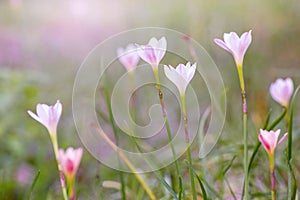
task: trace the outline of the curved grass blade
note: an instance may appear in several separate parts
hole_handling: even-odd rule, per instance
[[[293,107],[296,96],[298,93],[300,89],[300,86],[298,86],[293,95],[291,100],[290,107],[290,114],[288,124],[288,146],[287,151],[288,169],[288,198],[291,199],[295,199],[296,195],[297,186],[295,175],[293,170],[292,157],[292,140],[293,122]]]
[[[200,178],[197,174],[194,168],[186,161],[185,163],[192,171],[194,175],[194,177],[195,175],[198,181],[202,192],[202,196],[204,200],[208,200],[207,194],[204,186]]]
[[[173,197],[176,200],[178,200],[177,194],[176,193],[171,187],[165,180],[159,172],[155,170],[153,170],[153,171],[156,176],[164,186],[170,193]],[[156,167],[154,167],[152,162],[144,157],[143,154],[144,153],[134,137],[132,137],[132,138],[135,143],[138,150],[141,154],[144,159],[151,168],[153,169]]]
[[[223,171],[222,170],[223,176],[224,176],[231,167],[234,161],[237,156],[235,155],[234,155],[227,166],[225,167]]]
[[[37,181],[38,181],[38,179],[40,175],[40,171],[39,169],[35,176],[31,185],[27,198],[27,200],[30,200],[32,193]]]

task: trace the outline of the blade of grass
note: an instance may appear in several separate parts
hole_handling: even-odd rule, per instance
[[[237,156],[235,154],[232,159],[231,159],[229,163],[224,169],[222,173],[223,173],[223,177],[231,167],[234,161]]]
[[[152,191],[141,176],[138,174],[136,169],[126,156],[121,152],[118,149],[118,148],[110,139],[104,132],[95,125],[94,124],[92,125],[99,134],[112,148],[120,157],[126,164],[131,171],[140,183],[141,185],[144,189],[150,198],[150,199],[155,200],[157,199]]]
[[[109,120],[112,126],[114,135],[116,142],[117,147],[119,144],[119,138],[116,126],[114,120],[112,110],[109,91],[105,88],[103,88],[104,93],[105,95],[106,103],[108,108],[109,114]],[[121,184],[121,188],[122,200],[126,200],[125,185],[124,176],[122,171],[118,171],[119,175]],[[120,159],[118,158],[119,166],[120,164]]]
[[[193,174],[196,178],[197,179],[200,186],[202,192],[202,196],[204,200],[208,200],[207,193],[203,184],[200,178],[197,174],[195,170],[190,164],[189,162],[185,161],[185,164],[192,170]]]
[[[296,185],[296,180],[293,169],[292,158],[292,142],[293,136],[292,138],[293,124],[293,107],[296,96],[298,93],[300,89],[300,86],[298,86],[293,95],[292,98],[289,109],[290,113],[290,115],[288,121],[288,140],[287,157],[288,173],[288,199],[295,199],[297,186]]]
[[[154,170],[153,171],[156,176],[164,186],[170,193],[173,197],[174,199],[178,200],[177,194],[176,193],[165,180],[163,177],[158,171]],[[155,167],[154,167],[152,162],[143,156],[144,151],[143,153],[142,149],[134,137],[132,137],[132,138],[135,143],[138,150],[141,154],[143,158],[147,163],[150,167],[151,169],[155,169]],[[182,182],[179,183],[181,186],[180,190],[182,191]]]
[[[31,185],[27,198],[27,200],[30,200],[32,193],[37,181],[38,181],[38,179],[40,175],[40,171],[39,169],[35,176]]]

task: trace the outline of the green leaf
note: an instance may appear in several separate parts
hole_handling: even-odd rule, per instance
[[[38,179],[40,175],[40,171],[39,169],[35,176],[31,185],[27,198],[27,200],[30,200],[32,193],[37,181],[38,181]]]

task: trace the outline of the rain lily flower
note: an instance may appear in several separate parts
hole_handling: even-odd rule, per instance
[[[76,173],[80,163],[82,157],[83,151],[83,149],[82,148],[74,149],[71,147],[69,147],[65,152],[63,149],[59,149],[59,153],[58,158],[60,165],[61,163],[62,170],[68,179],[69,178],[74,177]]]
[[[38,104],[36,108],[37,115],[35,114],[31,111],[27,111],[30,116],[45,126],[48,130],[50,134],[51,135],[56,134],[57,127],[62,111],[62,106],[59,100],[58,99],[56,103],[54,106],[50,106],[45,104]]]
[[[273,130],[269,131],[260,129],[260,133],[258,137],[260,139],[259,140],[264,147],[268,154],[269,160],[270,173],[271,185],[271,194],[272,200],[275,200],[276,198],[276,185],[275,166],[275,158],[274,153],[277,146],[279,144],[286,138],[288,133],[285,133],[282,138],[278,141],[278,138],[280,134],[280,129],[274,132]]]
[[[294,89],[293,82],[291,78],[287,78],[284,80],[280,78],[273,83],[271,85],[269,90],[271,95],[273,99],[284,107],[287,108]]]
[[[235,60],[236,64],[236,65],[241,66],[243,65],[243,61],[245,53],[249,46],[252,40],[252,38],[251,34],[252,30],[246,32],[241,35],[241,37],[238,36],[237,33],[233,32],[228,33],[224,33],[224,41],[223,41],[219,39],[214,39],[214,42],[221,47],[232,54]]]
[[[154,70],[157,70],[158,66],[160,62],[164,56],[166,52],[167,46],[167,42],[165,37],[163,37],[159,40],[158,41],[155,37],[151,38],[147,45],[138,45],[139,49],[138,53],[139,53],[140,58],[141,58],[152,66]]]
[[[274,154],[275,149],[277,146],[279,144],[286,138],[288,133],[285,133],[279,141],[278,142],[278,138],[280,134],[280,129],[279,129],[275,132],[271,130],[271,131],[264,130],[260,129],[260,133],[258,137],[260,142],[261,142],[265,149],[268,153],[270,156],[270,154]]]
[[[60,164],[63,172],[67,178],[68,186],[68,192],[69,200],[74,200],[76,199],[75,184],[75,176],[77,171],[82,157],[83,151],[83,149],[82,148],[74,149],[71,147],[69,147],[65,152],[63,149],[59,149],[58,156],[58,161]]]
[[[129,44],[125,49],[121,48],[121,47],[117,49],[117,52],[119,60],[124,66],[127,70],[128,71],[134,70],[136,68],[137,64],[138,63],[140,58],[139,57],[136,46],[132,44]]]
[[[185,92],[186,88],[193,77],[195,73],[196,67],[196,63],[191,66],[190,62],[189,61],[186,65],[182,64],[180,64],[175,68],[169,65],[170,66],[165,65],[164,67],[164,71],[168,79],[170,79],[177,87],[179,91],[181,96],[185,94]]]

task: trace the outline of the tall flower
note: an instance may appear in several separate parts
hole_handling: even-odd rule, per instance
[[[163,37],[159,40],[158,40],[154,37],[149,40],[148,44],[144,45],[138,45],[139,49],[138,53],[139,53],[140,58],[141,58],[146,62],[150,64],[154,70],[157,70],[158,66],[160,62],[164,56],[166,52],[167,46],[167,42],[165,37]]]
[[[233,32],[228,33],[224,33],[224,41],[223,41],[219,39],[214,39],[214,42],[221,47],[232,54],[235,60],[237,66],[238,65],[243,65],[243,62],[244,56],[252,40],[252,38],[251,34],[252,30],[246,32],[241,35],[241,37],[238,36],[237,33]]]
[[[271,95],[273,99],[284,107],[288,107],[290,99],[293,93],[294,88],[292,79],[291,78],[287,78],[284,80],[280,78],[273,83],[271,85],[269,90]]]
[[[76,199],[75,184],[75,179],[76,173],[78,169],[82,156],[83,152],[82,148],[74,149],[71,147],[69,147],[65,152],[63,149],[59,149],[58,158],[58,160],[62,168],[62,170],[65,175],[67,179],[68,185],[68,192],[69,200],[74,200]]]
[[[189,61],[186,65],[182,64],[180,64],[175,68],[170,65],[169,66],[165,65],[164,67],[164,71],[168,79],[170,79],[177,87],[179,91],[181,96],[185,94],[185,92],[186,88],[193,77],[196,69],[196,63],[191,66],[190,62]]]
[[[279,144],[286,138],[288,133],[285,133],[279,141],[278,142],[278,138],[280,134],[280,129],[274,132],[275,131],[269,131],[260,129],[260,133],[258,137],[260,142],[261,142],[268,154],[274,154],[275,149],[277,146]]]
[[[139,63],[139,58],[138,51],[136,46],[132,44],[128,44],[126,48],[125,49],[120,47],[120,48],[117,49],[117,52],[119,60],[124,66],[127,70],[127,71],[131,71],[135,69],[137,65],[138,61]]]
[[[27,111],[30,116],[42,124],[47,128],[50,135],[56,134],[57,127],[62,111],[62,106],[59,100],[58,99],[56,103],[54,106],[50,106],[45,104],[38,104],[36,108],[37,115],[33,113],[33,112],[29,110]]]
[[[248,200],[249,193],[248,191],[249,187],[248,172],[248,140],[247,121],[247,117],[248,109],[246,95],[244,78],[243,71],[243,62],[244,56],[252,40],[251,29],[250,31],[243,33],[240,38],[235,32],[225,33],[224,34],[224,41],[223,41],[219,39],[214,39],[214,42],[221,47],[227,51],[231,53],[234,58],[236,65],[238,73],[238,75],[240,83],[242,102],[243,124],[244,146],[244,186],[245,200]]]

